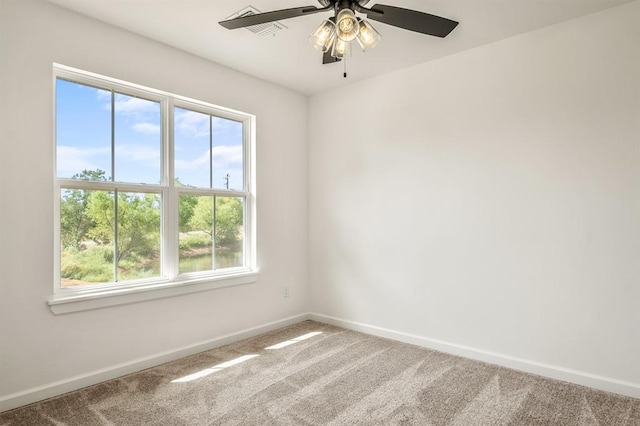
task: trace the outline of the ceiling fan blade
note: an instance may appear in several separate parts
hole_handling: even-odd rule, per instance
[[[458,22],[441,17],[417,11],[386,5],[376,4],[370,9],[362,9],[362,13],[366,13],[369,19],[412,31],[443,38],[447,36],[458,24]]]
[[[327,51],[328,52],[324,52],[322,61],[323,65],[326,64],[335,63],[341,61],[342,59],[331,56],[331,52]]]
[[[303,7],[300,7],[262,13],[231,19],[219,22],[219,24],[228,29],[235,29],[277,21],[316,13],[330,10],[333,7],[329,6],[324,8],[317,8],[313,6],[307,6]]]

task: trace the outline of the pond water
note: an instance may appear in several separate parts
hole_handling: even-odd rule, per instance
[[[206,253],[187,257],[181,257],[179,260],[179,272],[182,273],[204,271],[212,269],[212,253]],[[235,250],[233,251],[220,251],[216,252],[215,269],[221,269],[242,266],[243,264],[243,255],[242,250]]]

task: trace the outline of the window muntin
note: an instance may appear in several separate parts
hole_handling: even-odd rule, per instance
[[[57,248],[57,291],[89,291],[107,288],[153,284],[160,282],[181,282],[252,270],[250,220],[252,196],[248,183],[252,117],[202,103],[135,86],[74,72],[56,70],[56,148]],[[208,210],[195,209],[201,200],[208,200]],[[210,230],[201,228],[210,223]]]

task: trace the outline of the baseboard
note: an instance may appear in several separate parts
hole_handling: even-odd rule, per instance
[[[333,325],[352,330],[407,343],[451,354],[481,361],[550,378],[635,398],[640,398],[640,384],[610,378],[579,371],[500,354],[420,336],[369,325],[315,313],[310,313],[309,318],[316,321]]]
[[[102,369],[56,382],[0,397],[0,413],[29,404],[57,396],[89,386],[130,374],[168,362],[228,344],[306,320],[311,318],[309,314],[301,314],[248,329],[236,332],[195,344],[156,354],[129,362]]]
[[[314,313],[297,315],[195,344],[132,361],[12,394],[0,398],[0,413],[9,410],[83,388],[195,354],[303,321],[309,319],[377,336],[391,339],[501,366],[631,397],[640,398],[640,385],[633,383],[513,357],[429,338]]]

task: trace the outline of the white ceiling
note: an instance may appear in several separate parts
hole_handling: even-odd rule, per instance
[[[321,52],[314,50],[308,41],[308,35],[329,13],[317,14],[280,21],[289,28],[270,36],[260,37],[245,29],[227,30],[217,24],[249,4],[263,12],[287,8],[311,5],[321,7],[315,0],[58,0],[48,1],[246,73],[305,94],[314,94],[360,80],[421,63],[478,46],[632,1],[628,0],[382,0],[385,4],[417,10],[445,17],[461,22],[445,40],[403,30],[373,21],[383,38],[377,47],[365,53],[355,49],[353,55],[348,61],[348,79],[343,79],[343,63],[321,65]],[[372,0],[366,7],[372,7],[378,1]]]

